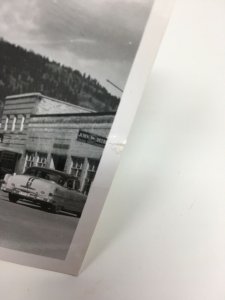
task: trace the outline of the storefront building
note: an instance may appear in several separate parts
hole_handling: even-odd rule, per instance
[[[74,105],[44,96],[38,93],[34,93],[7,97],[6,100],[2,118],[2,126],[0,132],[0,166],[2,174],[9,173],[21,173],[31,166],[39,166],[59,170],[71,174],[79,178],[81,191],[88,193],[92,181],[96,172],[114,117],[114,113],[99,113]]]

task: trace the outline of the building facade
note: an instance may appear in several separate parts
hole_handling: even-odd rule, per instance
[[[63,171],[69,174],[73,174],[80,180],[80,190],[85,193],[88,193],[92,181],[95,175],[114,117],[114,113],[99,113],[74,105],[50,98],[38,93],[33,93],[7,97],[5,103],[2,118],[2,124],[0,132],[0,163],[1,173],[21,173],[31,166],[40,166]]]

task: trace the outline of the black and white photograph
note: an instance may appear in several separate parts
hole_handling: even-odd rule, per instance
[[[112,126],[126,85],[127,79],[136,55],[154,0],[91,0],[87,1],[69,0],[64,1],[56,0],[2,0],[0,6],[0,158],[0,248],[62,261],[66,260],[70,247],[84,208],[88,203],[88,199],[104,150]]]

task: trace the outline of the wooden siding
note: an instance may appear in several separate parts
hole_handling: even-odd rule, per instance
[[[5,105],[9,105],[10,107],[10,105],[21,104],[27,104],[31,103],[35,104],[36,103],[36,99],[32,98],[21,98],[23,99],[18,98],[16,99],[6,99],[5,104]]]
[[[35,111],[35,107],[39,101],[38,95],[30,95],[27,97],[22,97],[18,96],[12,97],[6,97],[3,113],[1,122],[2,122],[0,133],[3,134],[3,138],[2,145],[11,148],[20,150],[25,148],[26,143],[27,139],[27,130],[31,114]],[[13,121],[14,117],[17,117],[14,130],[12,130]],[[23,128],[21,132],[21,123],[24,116],[25,118]],[[8,118],[7,130],[5,130],[5,123],[7,116]]]
[[[102,137],[107,138],[109,132],[115,115],[99,115],[90,114],[90,116],[86,115],[84,116],[80,115],[46,116],[32,116],[29,123],[28,131],[27,150],[44,152],[50,154],[66,155],[68,157],[76,156],[86,158],[90,158],[99,160],[102,154],[103,148],[96,145],[92,145],[87,143],[81,142],[77,140],[79,130],[84,130],[88,132]],[[56,147],[54,146],[59,143],[63,147]]]
[[[36,115],[45,114],[53,114],[62,113],[60,114],[67,113],[83,113],[92,112],[91,110],[81,107],[74,105],[70,103],[64,102],[59,100],[47,98],[43,96],[42,100],[39,103],[36,109],[35,113]]]

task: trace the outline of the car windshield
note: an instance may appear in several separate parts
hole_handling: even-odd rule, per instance
[[[56,172],[46,170],[34,169],[30,168],[32,169],[29,169],[23,174],[33,176],[44,179],[55,182],[60,185],[63,186],[65,183],[67,178],[64,176]]]

